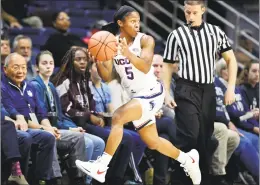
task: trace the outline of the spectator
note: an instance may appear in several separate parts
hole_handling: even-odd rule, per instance
[[[47,113],[43,105],[43,104],[37,96],[35,89],[25,81],[26,71],[26,62],[23,56],[16,53],[13,53],[8,56],[5,62],[4,70],[5,70],[6,79],[3,81],[2,92],[3,99],[2,100],[5,107],[12,117],[20,118],[21,121],[24,127],[44,130],[48,132],[43,132],[51,141],[45,138],[40,138],[44,141],[45,140],[49,141],[48,145],[52,147],[45,156],[40,156],[43,158],[36,158],[39,160],[46,159],[42,161],[36,161],[39,163],[32,163],[38,168],[44,165],[49,172],[42,170],[40,173],[39,170],[35,171],[35,176],[44,173],[46,180],[51,180],[52,184],[57,184],[60,182],[61,172],[57,157],[57,149],[60,155],[63,156],[68,154],[67,163],[67,172],[71,180],[75,184],[85,184],[82,178],[83,174],[75,167],[75,160],[79,158],[85,160],[84,139],[81,133],[63,130],[59,130],[55,127],[52,127],[47,117]],[[55,136],[57,140],[57,148],[56,147]],[[49,155],[51,159],[47,159]]]
[[[33,144],[37,144],[40,149],[37,153],[36,161],[33,161],[34,167],[34,173],[35,181],[34,183],[38,185],[40,180],[50,180],[52,176],[50,176],[53,157],[55,142],[55,137],[51,133],[40,130],[34,129],[29,129],[26,121],[24,120],[27,119],[28,121],[28,117],[25,118],[21,112],[24,112],[25,106],[28,111],[28,104],[24,102],[18,101],[16,100],[21,98],[17,96],[16,97],[13,95],[17,93],[21,96],[21,92],[25,92],[26,84],[27,83],[23,82],[26,75],[26,63],[25,59],[21,56],[17,54],[10,54],[6,59],[5,63],[4,70],[6,74],[6,78],[3,80],[2,89],[2,102],[5,107],[10,115],[11,118],[16,119],[19,123],[21,131],[28,131],[24,135],[29,137],[31,136],[33,140]],[[17,109],[13,106],[15,105],[19,105],[21,109]],[[27,91],[27,96],[31,95],[31,91]],[[15,103],[11,100],[11,97],[15,98]],[[12,83],[17,85],[11,86],[8,82]],[[40,113],[41,110],[36,110]],[[39,125],[38,128],[42,128]],[[9,81],[9,78],[12,82]]]
[[[70,17],[64,12],[58,12],[53,14],[52,19],[53,25],[57,32],[51,35],[50,36],[43,47],[41,49],[45,50],[49,50],[53,54],[55,63],[56,62],[56,67],[60,67],[62,63],[62,58],[65,54],[72,46],[76,46],[87,47],[87,45],[83,42],[79,36],[68,33],[68,29],[70,28]]]
[[[240,139],[238,133],[232,130],[228,129],[229,125],[225,125],[224,123],[219,122],[215,122],[214,124],[214,128],[213,135],[218,141],[218,146],[212,157],[212,161],[210,170],[212,175],[211,181],[212,185],[228,185],[228,184],[225,179],[226,171],[226,167],[231,156],[239,144]]]
[[[15,37],[13,43],[13,50],[24,57],[27,63],[27,74],[26,79],[29,80],[30,80],[37,75],[37,73],[35,69],[35,65],[33,65],[32,58],[32,41],[30,37],[23,35],[19,35]]]
[[[240,135],[240,140],[239,144],[234,153],[252,175],[258,182],[259,174],[259,151],[257,145],[258,147],[258,137],[251,133],[243,130],[236,127],[232,121],[231,121],[227,110],[225,105],[224,104],[224,92],[221,87],[218,86],[218,83],[214,83],[216,84],[215,91],[216,89],[216,100],[217,104],[216,113],[216,121],[223,123],[231,130],[235,131],[236,132]],[[217,70],[219,75],[221,74],[219,64],[217,64]]]
[[[259,115],[259,111],[255,110],[249,110],[245,104],[245,102],[242,98],[239,88],[235,88],[236,100],[232,105],[228,106],[227,105],[227,110],[231,119],[232,122],[239,128],[253,133],[259,135],[259,124],[257,120],[256,119]],[[220,87],[224,93],[226,90],[227,83],[228,77],[228,72],[225,61],[222,62],[218,62],[216,66],[216,70],[219,77],[215,78],[215,86]],[[254,116],[245,120],[241,120],[240,117],[250,112]],[[258,145],[256,145],[256,146],[258,150]]]
[[[115,70],[115,68],[113,68],[112,76],[111,79],[112,79],[108,84],[109,89],[111,89],[114,91],[111,91],[111,104],[114,108],[114,110],[115,110],[121,106],[129,101],[130,99],[128,95],[121,85],[120,79],[118,74]]]
[[[258,50],[257,52],[254,47],[254,43],[250,40],[244,36],[242,35],[240,35],[239,40],[239,45],[244,49],[253,55],[258,58],[259,56]],[[241,51],[236,51],[236,53],[235,54],[237,59],[239,63],[244,64],[244,65],[249,64],[252,59]],[[243,30],[243,32],[251,37],[253,36],[252,32],[249,30]]]
[[[54,112],[57,117],[57,121],[54,121],[59,129],[69,129],[75,131],[81,132],[85,132],[81,127],[77,127],[75,123],[71,119],[67,117],[63,114],[59,97],[55,88],[53,84],[49,81],[50,77],[53,73],[54,67],[54,60],[51,53],[48,51],[42,51],[37,55],[36,60],[36,67],[39,73],[39,75],[32,80],[31,83],[35,88],[39,97],[45,105],[44,105],[47,111],[52,113]],[[85,142],[86,148],[86,160],[96,160],[98,156],[99,156],[103,153],[105,145],[104,141],[100,138],[96,136],[86,133],[84,133]],[[91,184],[91,179],[89,176],[87,179],[87,184]]]
[[[8,179],[9,182],[13,182],[19,185],[29,185],[24,175],[22,174],[27,174],[27,169],[32,141],[31,137],[25,138],[27,137],[20,137],[18,132],[17,134],[16,130],[16,126],[17,128],[19,126],[19,122],[12,121],[9,117],[9,115],[3,106],[3,104],[1,104],[1,147],[2,171],[1,175],[2,179],[1,179],[3,183]],[[23,132],[25,131],[20,131]],[[21,168],[20,166],[21,163]]]
[[[7,38],[7,36],[3,34],[2,36],[1,34],[1,79],[5,78],[4,77],[4,73],[3,66],[4,68],[5,59],[10,53],[11,51],[9,38]]]
[[[163,72],[163,57],[161,55],[157,54],[155,54],[153,58],[153,62],[152,64],[154,68],[154,73],[157,78],[157,80],[161,82],[162,84],[163,76],[162,78]],[[175,115],[174,109],[172,109],[167,106],[163,105],[161,113],[166,116],[171,118],[174,119]],[[173,96],[173,90],[171,90],[172,94]],[[177,65],[175,64],[174,64],[172,65]]]
[[[111,93],[109,88],[107,84],[101,81],[102,80],[97,71],[97,68],[95,63],[91,62],[90,67],[90,75],[91,79],[90,88],[93,95],[93,97],[95,101],[95,111],[101,114],[101,115],[104,113],[110,113],[114,112],[114,109],[111,103]]]
[[[7,13],[13,17],[11,18],[9,22],[11,27],[14,26],[21,28],[21,25],[28,26],[35,28],[43,28],[43,23],[39,16],[29,16],[28,14],[28,10],[29,0],[18,0],[20,1],[14,0],[4,0],[0,2],[2,3],[1,4],[6,13]]]
[[[6,57],[10,54],[11,51],[9,38],[5,35],[3,35],[5,34],[1,35],[1,62],[2,68],[4,63]]]
[[[84,38],[83,39],[84,43],[88,44],[89,40],[90,39],[92,35],[101,30],[102,30],[102,26],[106,25],[107,23],[107,21],[103,20],[98,20],[93,26],[88,36]]]
[[[77,122],[77,117],[83,118],[86,120],[81,121],[82,126],[88,133],[93,134],[100,137],[106,141],[108,137],[111,129],[107,127],[103,128],[105,124],[104,119],[99,116],[95,113],[95,103],[89,85],[89,80],[90,76],[87,68],[88,64],[89,66],[90,58],[83,48],[78,47],[69,50],[66,54],[63,59],[63,64],[60,70],[54,77],[53,81],[61,100],[62,107],[64,114],[70,117],[75,123],[80,124],[80,122]],[[114,159],[115,164],[110,167],[107,175],[108,179],[107,180],[108,184],[114,185],[115,184],[120,185],[124,182],[123,178],[130,159],[130,155],[133,150],[134,144],[134,139],[128,132],[124,132],[124,135],[121,147],[117,156],[115,160]]]
[[[241,74],[238,80],[238,84],[240,85],[240,88],[242,96],[249,110],[259,109],[259,61],[252,60],[249,64],[246,65]]]

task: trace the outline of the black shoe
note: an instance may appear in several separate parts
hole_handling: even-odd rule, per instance
[[[106,185],[107,183],[106,182],[102,183],[101,183],[98,181],[94,179],[92,179],[91,184],[94,185]]]
[[[114,177],[112,178],[108,178],[106,181],[108,185],[124,185],[124,179],[118,178],[119,177]]]

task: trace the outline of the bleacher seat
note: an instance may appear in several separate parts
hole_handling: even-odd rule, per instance
[[[85,14],[85,10],[81,9],[73,8],[68,8],[65,10],[66,14],[67,12],[69,16],[71,16],[78,17],[76,16],[80,17],[83,17]]]
[[[84,1],[73,1],[74,6],[73,6],[74,8],[87,9],[98,9],[99,7],[99,2],[95,0],[96,1],[90,0],[86,1],[86,0]]]
[[[48,38],[48,36],[44,35],[40,35],[34,36],[35,35],[31,36],[33,42],[33,46],[36,47],[40,48],[40,46],[43,46],[46,42]]]
[[[83,37],[87,36],[87,34],[89,30],[81,28],[70,28],[69,32],[73,34],[77,35],[82,38]]]
[[[91,28],[92,25],[98,20],[100,19],[91,18],[83,17],[72,17],[70,18],[71,20],[71,27],[80,28]]]
[[[105,10],[103,11],[102,12],[102,19],[107,20],[105,21],[111,22],[112,21],[114,16],[115,10]]]
[[[85,13],[84,17],[85,15],[85,17],[94,18],[101,20],[102,19],[107,21],[110,22],[114,19],[113,18],[115,11],[113,10],[86,10]]]
[[[28,27],[24,27],[21,29],[16,28],[10,29],[10,32],[8,32],[12,35],[17,34],[15,35],[22,34],[40,34],[40,33],[42,30],[34,28]]]

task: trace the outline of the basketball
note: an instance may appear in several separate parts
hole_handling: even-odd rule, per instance
[[[116,37],[111,33],[107,31],[99,31],[92,35],[89,41],[88,45],[88,49],[92,56],[94,56],[97,60],[102,61],[107,61],[113,58],[116,52],[117,52],[116,43]]]

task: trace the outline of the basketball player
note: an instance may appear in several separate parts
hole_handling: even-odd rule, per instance
[[[165,92],[161,83],[157,81],[154,72],[152,65],[152,61],[155,43],[152,37],[139,32],[140,24],[140,15],[136,10],[128,6],[123,6],[114,14],[114,22],[106,26],[112,32],[111,28],[115,28],[115,26],[120,29],[118,48],[119,53],[113,60],[104,62],[96,61],[99,74],[104,81],[110,81],[112,70],[114,63],[115,68],[121,79],[121,84],[131,98],[129,102],[117,109],[114,114],[112,120],[112,128],[107,143],[105,151],[101,157],[95,161],[84,162],[77,160],[76,165],[84,172],[99,181],[104,183],[106,173],[108,166],[122,139],[123,133],[123,128],[124,124],[133,121],[134,125],[138,131],[141,137],[150,149],[156,150],[165,155],[179,161],[185,172],[189,175],[193,182],[193,184],[200,184],[201,179],[201,175],[199,167],[199,153],[194,149],[187,153],[182,152],[176,148],[168,141],[158,136],[155,123],[155,113],[162,107],[165,96]]]

